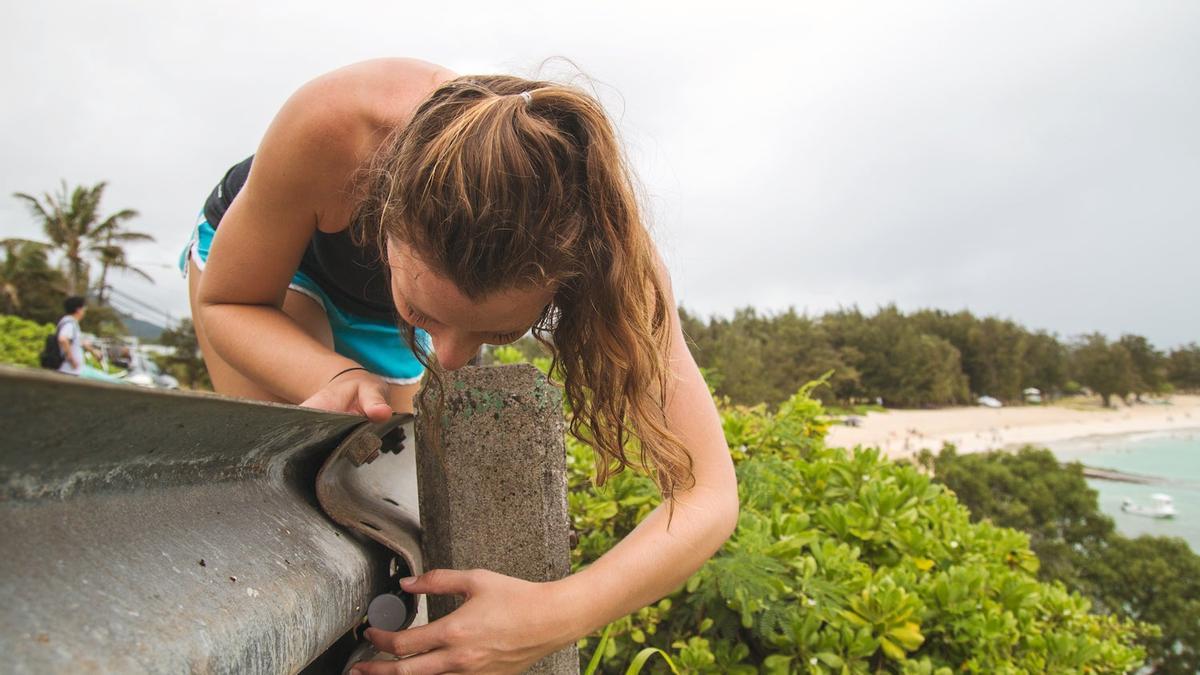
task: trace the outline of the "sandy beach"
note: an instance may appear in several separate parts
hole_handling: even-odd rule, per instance
[[[860,418],[861,424],[857,427],[838,425],[831,427],[827,439],[828,445],[846,447],[859,445],[880,447],[890,458],[908,457],[924,447],[936,451],[946,442],[955,444],[959,452],[972,452],[1041,444],[1087,436],[1131,433],[1200,427],[1200,395],[1175,395],[1166,400],[1126,406],[1120,403],[1109,409],[1101,408],[1097,400],[1073,399],[1059,404],[999,408],[965,407],[930,410],[896,410],[870,413]]]

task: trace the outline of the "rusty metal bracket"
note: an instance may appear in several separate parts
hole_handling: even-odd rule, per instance
[[[409,437],[404,425],[411,427],[412,415],[394,415],[387,421],[380,423],[366,423],[354,430],[339,446],[334,456],[341,450],[355,467],[372,462],[377,459],[381,452],[397,454],[404,449],[404,442]]]
[[[418,510],[414,442],[413,415],[395,415],[385,422],[363,424],[350,433],[329,456],[318,473],[316,484],[317,497],[322,508],[333,521],[346,528],[375,540],[400,556],[411,573],[418,574],[422,571],[420,518]],[[403,625],[411,625],[418,615],[410,614]]]

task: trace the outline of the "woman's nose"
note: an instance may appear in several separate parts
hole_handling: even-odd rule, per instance
[[[479,350],[480,343],[473,341],[450,337],[431,336],[432,338],[434,352],[440,365],[447,370],[454,370],[467,365]]]

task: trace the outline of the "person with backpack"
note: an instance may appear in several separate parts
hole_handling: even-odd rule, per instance
[[[83,350],[91,345],[85,345],[80,324],[87,310],[85,298],[78,296],[69,296],[64,302],[64,310],[65,314],[58,322],[54,336],[54,341],[61,359],[61,363],[57,368],[58,372],[77,376],[82,374],[84,363]]]

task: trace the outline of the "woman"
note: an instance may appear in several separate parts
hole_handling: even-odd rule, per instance
[[[362,414],[374,421],[411,408],[428,341],[437,367],[452,369],[465,365],[483,345],[510,342],[532,328],[552,343],[574,414],[573,432],[586,434],[601,457],[600,481],[610,464],[631,465],[622,448],[631,434],[641,441],[643,465],[650,469],[666,499],[637,529],[590,567],[557,582],[532,583],[484,571],[434,570],[403,584],[412,593],[461,594],[468,599],[457,611],[435,622],[396,633],[371,629],[366,636],[382,650],[409,658],[355,665],[359,673],[518,673],[543,656],[673,591],[719,548],[735,526],[738,508],[735,476],[712,399],[682,339],[668,278],[642,222],[612,127],[595,99],[571,87],[506,76],[460,77],[438,66],[412,60],[390,59],[360,63],[322,76],[299,89],[277,114],[252,160],[233,168],[215,192],[185,256],[196,332],[214,383],[222,393]]]

